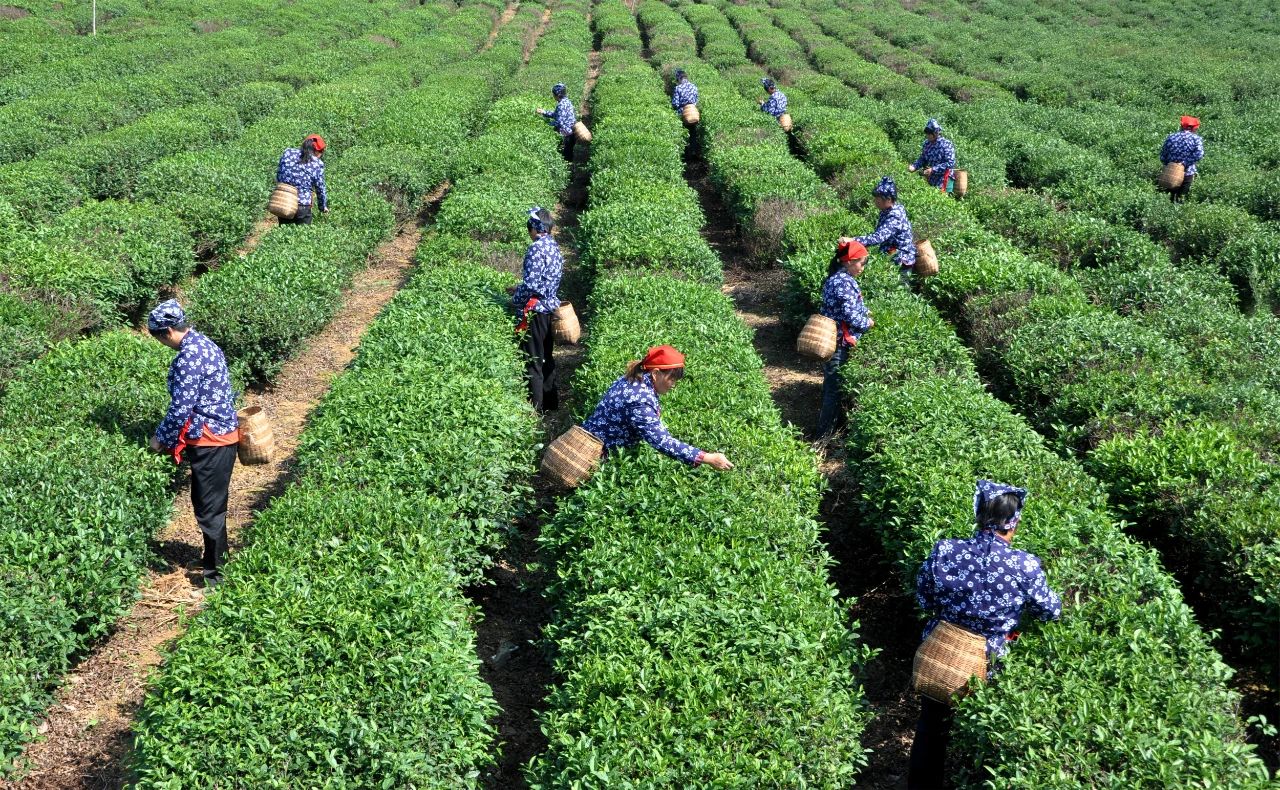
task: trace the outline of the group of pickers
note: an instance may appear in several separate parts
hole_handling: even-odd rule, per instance
[[[922,566],[917,577],[917,600],[928,616],[922,651],[940,622],[966,629],[984,642],[987,677],[995,670],[1024,613],[1048,620],[1061,616],[1061,600],[1048,586],[1040,561],[1033,555],[1011,548],[1027,494],[1026,490],[979,479],[974,496],[975,532],[973,538],[940,540]],[[153,449],[191,462],[191,500],[204,539],[203,576],[207,587],[218,585],[227,548],[226,516],[229,484],[239,438],[235,401],[225,357],[214,342],[191,327],[179,302],[170,298],[148,315],[149,333],[178,353],[167,375],[171,404],[151,443]],[[835,430],[842,416],[840,372],[862,335],[875,325],[856,282],[868,262],[870,245],[891,256],[907,283],[917,258],[912,228],[892,178],[884,177],[872,191],[880,217],[872,234],[838,239],[822,290],[820,313],[837,324],[837,349],[826,363],[817,434],[823,438]],[[659,397],[672,390],[684,375],[686,358],[670,345],[658,345],[632,364],[608,389],[582,428],[601,442],[604,456],[644,443],[684,464],[728,471],[735,467],[723,453],[703,451],[672,436],[660,418]],[[547,209],[536,207],[528,211],[526,226],[530,241],[523,262],[521,279],[511,298],[517,337],[526,357],[526,378],[531,402],[539,413],[559,409],[551,320],[558,307],[564,259],[552,233],[555,222]],[[909,786],[940,787],[953,699],[922,696],[922,711],[912,749]],[[328,210],[322,155],[326,145],[319,135],[308,135],[299,148],[287,148],[280,160],[276,179],[297,187],[299,210],[292,222],[310,224],[313,191],[318,194],[322,212]],[[950,192],[954,181],[956,150],[937,120],[927,121],[921,155],[908,169],[921,172],[931,186]],[[1197,119],[1184,115],[1179,132],[1168,136],[1160,153],[1161,163],[1182,162],[1186,177],[1171,199],[1185,199],[1204,150]],[[536,109],[564,139],[563,154],[572,163],[576,114],[564,84],[554,85],[555,110]],[[698,102],[698,90],[682,70],[676,70],[670,105],[677,113]],[[761,82],[769,95],[759,108],[777,118],[787,111],[787,98],[768,77]]]

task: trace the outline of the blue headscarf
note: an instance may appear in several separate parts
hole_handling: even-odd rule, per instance
[[[545,233],[550,232],[551,227],[540,219],[538,215],[544,209],[535,206],[529,210],[527,225],[531,228],[540,233]]]
[[[673,71],[673,76],[676,81],[680,81],[686,77],[686,73],[684,69],[678,68]]]
[[[927,133],[933,133],[941,135],[942,133],[942,125],[934,118],[929,118],[923,130]]]
[[[561,83],[557,83],[552,88],[553,97],[562,98],[567,94],[567,88],[565,84]]]
[[[761,79],[761,84],[766,90],[770,89],[774,89],[776,87],[775,82],[770,78],[766,77]]]
[[[873,195],[879,197],[886,197],[896,200],[897,195],[896,184],[891,177],[887,176],[882,178],[873,190]]]
[[[1011,493],[1017,496],[1018,502],[1014,515],[1007,522],[992,524],[977,523],[978,529],[990,529],[1009,530],[1018,526],[1028,490],[1005,484],[982,479],[976,481],[974,497],[974,505],[975,521],[979,520],[982,507],[985,503],[1005,494]]]
[[[158,331],[184,325],[187,321],[184,310],[176,299],[168,299],[157,306],[148,315],[147,324],[149,331]]]

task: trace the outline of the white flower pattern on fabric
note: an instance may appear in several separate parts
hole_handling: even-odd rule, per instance
[[[836,321],[839,325],[838,340],[839,346],[852,345],[846,341],[845,330],[856,340],[869,329],[870,314],[865,305],[860,288],[855,278],[843,269],[829,276],[823,287],[820,314]]]
[[[913,228],[901,203],[895,202],[892,207],[880,211],[877,227],[870,235],[856,237],[858,241],[866,246],[878,245],[881,252],[887,253],[892,249],[896,249],[892,259],[901,266],[913,266],[916,260],[916,250],[914,244]]]
[[[313,200],[312,191],[318,192],[321,211],[327,208],[327,191],[324,176],[324,163],[317,157],[306,164],[301,163],[301,150],[297,148],[287,148],[279,160],[276,181],[293,185],[298,191],[298,201],[300,206],[310,206]]]
[[[1204,145],[1201,136],[1193,132],[1184,130],[1169,135],[1164,142],[1160,154],[1160,160],[1163,166],[1173,162],[1181,162],[1185,167],[1185,175],[1192,176],[1197,175],[1197,163],[1204,157]]]
[[[171,404],[156,433],[157,442],[170,450],[176,445],[181,428],[190,420],[190,425],[186,435],[188,440],[197,440],[201,435],[206,424],[214,435],[226,435],[238,426],[229,374],[224,354],[210,339],[191,329],[183,338],[177,356],[170,366],[167,381]]]
[[[761,110],[777,118],[787,111],[788,101],[784,93],[780,90],[775,89],[774,93],[761,105]]]
[[[551,234],[547,233],[535,240],[528,248],[524,257],[522,271],[522,279],[512,297],[512,305],[518,313],[523,311],[530,298],[537,297],[539,301],[532,311],[539,313],[549,313],[559,308],[561,303],[558,297],[558,288],[562,279],[564,262],[562,252]]]
[[[671,100],[671,104],[674,110],[678,112],[685,106],[691,104],[697,104],[699,97],[698,88],[690,81],[686,81],[677,84],[674,88]]]
[[[932,167],[934,171],[927,177],[927,182],[932,186],[940,188],[946,171],[956,169],[956,154],[954,144],[949,140],[939,135],[936,141],[930,141],[926,139],[922,146],[921,155],[913,165],[916,169]]]
[[[633,447],[643,440],[662,453],[690,465],[698,465],[704,452],[673,437],[661,421],[659,404],[651,374],[646,372],[636,381],[630,381],[623,375],[611,385],[590,417],[583,424],[583,428],[601,440],[606,455],[616,449]]]
[[[576,118],[575,107],[566,96],[558,101],[555,109],[551,111],[544,111],[543,116],[549,120],[552,126],[560,135],[565,136],[572,134]]]

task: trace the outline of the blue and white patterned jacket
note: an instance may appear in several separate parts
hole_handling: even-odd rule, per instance
[[[698,465],[701,461],[704,453],[697,448],[675,439],[661,422],[659,404],[651,373],[644,372],[638,381],[632,381],[623,376],[611,385],[588,420],[583,423],[583,428],[602,441],[606,455],[615,449],[633,447],[643,440],[660,452],[690,465]]]
[[[930,617],[922,635],[927,636],[942,619],[986,636],[988,659],[998,658],[1007,652],[1007,637],[1017,626],[1024,611],[1044,621],[1061,617],[1062,606],[1060,598],[1049,586],[1039,559],[1034,555],[1011,547],[990,529],[979,529],[971,539],[946,539],[938,541],[917,575],[917,602]]]
[[[554,110],[543,112],[543,116],[547,118],[556,131],[564,137],[572,134],[576,118],[575,109],[571,101],[566,97],[559,100]]]
[[[522,315],[528,300],[535,297],[539,300],[532,312],[549,313],[559,308],[558,290],[563,274],[564,259],[560,248],[550,233],[545,233],[537,238],[528,248],[523,259],[522,279],[512,297],[512,304],[518,315]]]
[[[932,186],[941,187],[946,171],[956,169],[956,154],[954,144],[949,140],[939,135],[937,141],[930,141],[926,139],[922,146],[921,155],[915,162],[913,166],[917,169],[931,167],[935,170],[927,177],[927,182]]]
[[[1204,145],[1201,136],[1193,132],[1184,130],[1169,135],[1164,142],[1160,154],[1161,164],[1166,165],[1172,162],[1181,162],[1185,167],[1185,176],[1193,176],[1197,174],[1197,163],[1204,157]]]
[[[778,118],[787,111],[788,101],[784,93],[780,90],[775,90],[761,106],[761,110],[772,115],[773,117]]]
[[[901,203],[895,202],[892,207],[880,211],[877,227],[872,234],[856,237],[858,241],[866,246],[879,245],[880,251],[886,253],[896,249],[893,258],[900,266],[913,266],[916,259],[916,251],[912,226]]]
[[[870,314],[866,307],[857,281],[847,270],[842,269],[828,277],[823,286],[820,314],[837,322],[838,326],[838,342],[840,346],[852,345],[848,338],[859,339],[869,328]]]
[[[317,156],[305,165],[301,163],[301,150],[297,148],[287,148],[279,160],[276,181],[290,184],[297,187],[299,206],[310,206],[312,202],[312,189],[319,193],[319,202],[321,210],[327,209],[327,194],[324,176],[324,164]]]
[[[199,439],[206,424],[214,435],[224,435],[239,427],[227,364],[222,350],[206,336],[191,329],[182,339],[177,356],[170,366],[167,381],[171,404],[155,435],[159,444],[169,449],[175,448],[182,426],[191,420],[186,436],[189,441]]]
[[[671,99],[671,105],[674,110],[678,112],[686,105],[693,104],[697,104],[699,97],[698,88],[690,81],[687,80],[675,85]]]

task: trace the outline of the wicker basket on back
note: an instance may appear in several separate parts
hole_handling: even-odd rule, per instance
[[[786,132],[791,132],[793,128],[793,122],[789,113],[784,113],[778,117],[779,126]]]
[[[561,306],[555,310],[552,316],[552,329],[556,341],[571,345],[575,345],[579,342],[581,335],[580,323],[572,304],[568,302],[562,302]]]
[[[1170,162],[1164,166],[1158,178],[1158,184],[1160,188],[1166,191],[1170,191],[1175,190],[1181,187],[1185,179],[1185,166],[1180,162]]]
[[[917,277],[928,277],[935,276],[939,270],[937,255],[928,239],[915,242],[917,257],[914,267],[914,272]]]
[[[797,340],[797,351],[803,356],[821,361],[827,361],[835,354],[837,347],[837,326],[834,320],[820,314],[812,314],[806,323]]]
[[[571,429],[550,443],[547,447],[541,463],[541,473],[548,480],[570,489],[575,488],[588,478],[599,464],[603,454],[603,443],[580,425],[574,425]]]
[[[280,219],[291,219],[296,216],[299,204],[298,199],[298,191],[295,186],[282,182],[277,182],[271,194],[268,205],[268,211]]]
[[[691,125],[699,124],[700,118],[700,113],[696,105],[692,104],[688,104],[683,107],[681,111],[681,115],[684,123]]]
[[[956,198],[961,198],[967,193],[968,187],[968,173],[964,170],[955,170],[953,174],[954,182],[952,194]]]
[[[920,646],[915,654],[912,673],[912,688],[921,695],[948,705],[967,693],[970,678],[976,677],[979,683],[985,683],[987,670],[986,640],[983,636],[946,621],[940,621]]]
[[[240,439],[237,451],[239,462],[243,465],[252,465],[270,463],[274,449],[274,437],[272,428],[263,407],[253,406],[238,411]]]
[[[572,128],[573,134],[578,141],[585,143],[590,143],[592,139],[592,134],[586,125],[581,121],[576,121]]]

